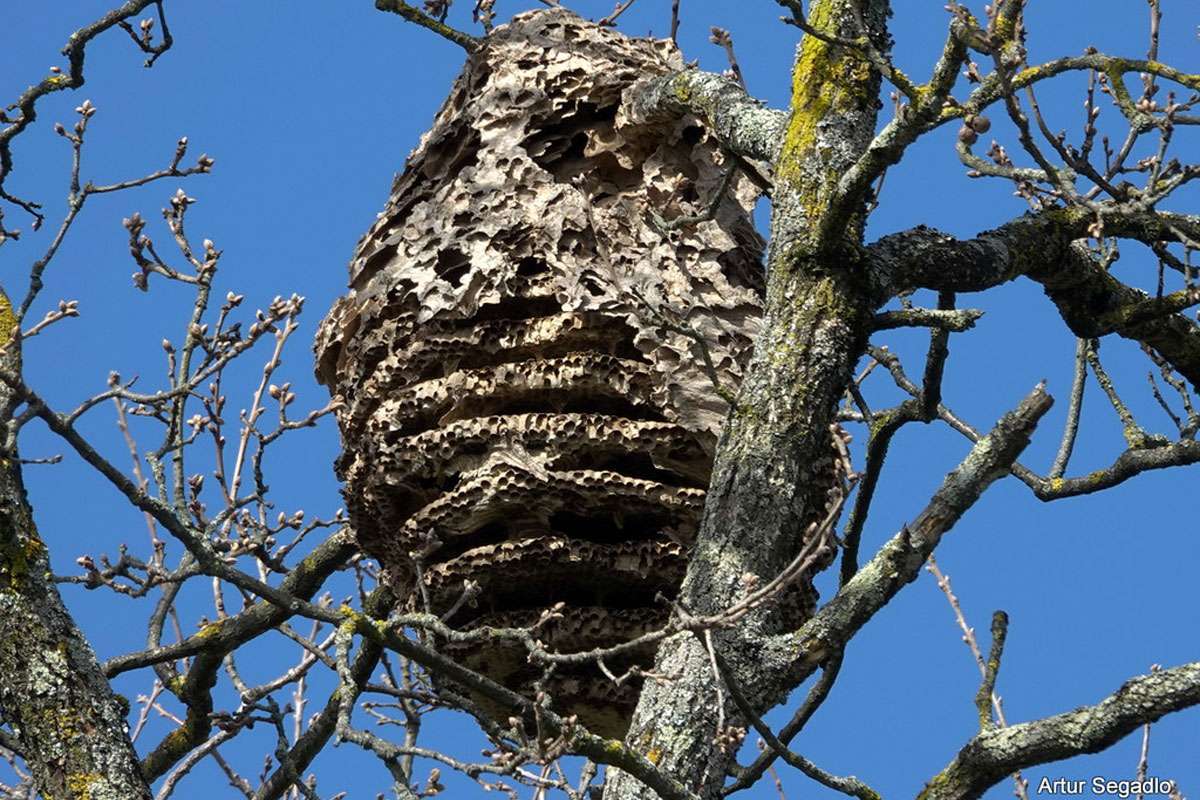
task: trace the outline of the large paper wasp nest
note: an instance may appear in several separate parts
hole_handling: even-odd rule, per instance
[[[736,388],[761,316],[761,243],[749,216],[756,193],[746,180],[723,181],[730,165],[713,139],[692,119],[657,127],[632,125],[620,112],[621,93],[636,80],[683,67],[670,42],[626,38],[557,8],[526,14],[494,32],[470,59],[434,123],[395,182],[386,208],[358,246],[350,268],[350,292],[332,308],[317,337],[318,378],[346,402],[338,417],[345,447],[338,466],[361,548],[382,563],[406,610],[449,611],[472,581],[479,590],[448,619],[455,627],[532,625],[560,602],[562,611],[537,629],[539,639],[564,652],[614,644],[663,625],[668,609],[655,596],[676,594],[697,528],[717,437],[728,407],[717,386]],[[558,670],[547,685],[560,707],[600,730],[619,734],[628,723],[638,688],[614,685],[593,666]],[[443,646],[448,653],[510,687],[526,690],[538,675],[516,645]],[[713,219],[671,227],[661,221],[701,216],[722,189],[725,195]],[[653,657],[646,649],[605,663],[615,674]]]

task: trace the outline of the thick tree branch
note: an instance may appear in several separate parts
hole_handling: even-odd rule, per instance
[[[1017,770],[1083,754],[1099,752],[1146,724],[1154,722],[1169,713],[1200,704],[1200,662],[1195,662],[1132,679],[1100,703],[1036,721],[981,732],[962,749],[951,763],[936,776],[919,796],[919,800],[973,800]]]
[[[755,160],[773,161],[779,149],[787,122],[787,115],[783,112],[765,107],[763,103],[749,95],[736,81],[720,75],[694,70],[685,70],[637,83],[627,90],[623,106],[633,122],[646,124],[690,114],[700,118],[716,135],[726,148],[738,155]]]
[[[965,292],[983,291],[1023,275],[1041,284],[1069,328],[1080,338],[1097,338],[1113,333],[1151,347],[1195,386],[1200,386],[1200,326],[1176,311],[1197,301],[1194,291],[1188,290],[1157,299],[1119,281],[1074,241],[1087,236],[1088,215],[1073,209],[1057,209],[1039,214],[1024,216],[965,242],[924,227],[885,237],[868,248],[877,303],[904,289],[919,288]],[[1172,229],[1200,227],[1200,219],[1177,215],[1115,211],[1106,221],[1106,233],[1147,242],[1177,239]]]
[[[1007,474],[1019,454],[1027,445],[1037,423],[1053,404],[1052,399],[1040,384],[1015,410],[1005,415],[987,436],[979,440],[961,464],[950,474],[918,517],[895,536],[808,622],[798,631],[780,638],[781,645],[803,653],[802,673],[809,673],[830,653],[839,652],[866,622],[889,602],[903,587],[917,578],[922,567],[941,539],[994,481]]]
[[[1008,617],[1004,611],[995,611],[991,627],[991,646],[988,658],[984,664],[983,679],[975,699],[981,730],[987,730],[992,724],[992,709],[995,688],[1007,635]]]
[[[905,425],[922,419],[922,402],[918,399],[910,399],[893,408],[874,414],[869,424],[869,436],[866,449],[866,464],[851,513],[843,531],[842,561],[840,571],[840,584],[844,585],[853,578],[858,569],[858,557],[862,534],[894,435]]]
[[[1060,477],[1064,474],[1073,452],[1080,420],[1087,372],[1087,355],[1090,345],[1088,339],[1078,338],[1076,345],[1075,364],[1070,401],[1065,425],[1058,452],[1048,474],[1051,479]]]

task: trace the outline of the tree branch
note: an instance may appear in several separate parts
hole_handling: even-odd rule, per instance
[[[713,131],[724,146],[738,155],[755,160],[773,161],[779,149],[787,122],[787,115],[782,111],[766,108],[762,102],[751,96],[734,80],[720,75],[694,70],[685,70],[639,82],[626,90],[623,106],[633,123],[647,124],[691,114],[699,118]]]
[[[375,5],[376,10],[394,13],[411,22],[427,29],[460,46],[469,53],[474,53],[481,47],[481,41],[477,38],[449,26],[436,18],[401,0],[376,0]]]
[[[774,753],[788,764],[821,785],[860,800],[880,800],[880,794],[855,776],[838,776],[828,772],[801,755],[789,749],[771,730],[754,710],[732,676],[728,666],[719,653],[713,651],[713,656],[722,680],[739,710]]]
[[[924,563],[941,539],[994,481],[1007,474],[1019,454],[1027,446],[1038,421],[1049,409],[1054,401],[1039,384],[1015,409],[1000,419],[988,435],[979,440],[961,464],[948,475],[927,506],[910,526],[906,526],[895,536],[810,620],[797,632],[780,637],[779,645],[804,654],[802,672],[810,672],[830,653],[839,652],[858,631],[906,585],[917,578]]]
[[[822,673],[810,690],[804,701],[792,717],[780,730],[776,738],[784,746],[803,729],[828,696],[840,672],[842,661],[841,653],[828,659],[822,666]],[[755,761],[738,775],[735,781],[723,789],[723,794],[727,796],[755,785],[761,776],[768,770],[779,755],[779,751],[768,747]]]
[[[919,796],[919,800],[971,800],[1019,769],[1103,750],[1143,725],[1154,722],[1169,713],[1200,704],[1200,661],[1129,680],[1114,693],[1097,704],[1039,720],[982,732],[968,743],[947,767],[934,777]]]
[[[877,303],[882,302],[904,289],[921,288],[967,292],[983,291],[1023,275],[1041,284],[1069,328],[1080,338],[1097,338],[1112,333],[1150,346],[1195,386],[1200,386],[1200,326],[1175,310],[1196,302],[1195,292],[1186,290],[1158,299],[1119,281],[1074,241],[1086,237],[1090,215],[1079,209],[1060,209],[1024,216],[970,240],[960,241],[925,226],[882,238],[868,248]],[[1200,227],[1200,218],[1166,214],[1115,211],[1105,218],[1105,233],[1149,242],[1177,239],[1171,227]]]
[[[991,648],[984,666],[984,675],[975,699],[981,731],[990,728],[992,724],[992,707],[995,688],[1007,635],[1008,617],[1004,611],[995,611],[991,627]]]
[[[961,332],[972,329],[977,320],[982,317],[984,312],[978,309],[940,309],[912,308],[878,313],[873,320],[873,330],[878,331],[906,327],[928,327],[946,331]]]
[[[0,131],[0,198],[15,203],[34,216],[34,229],[39,227],[43,218],[36,204],[19,200],[5,192],[4,184],[13,168],[11,141],[37,119],[37,102],[43,97],[54,92],[82,87],[85,81],[84,66],[87,44],[97,36],[150,6],[157,0],[129,0],[72,34],[61,52],[68,59],[69,67],[66,73],[53,73],[25,90],[7,110],[17,110],[18,116],[10,118],[7,112],[0,114],[0,122],[8,123]],[[0,244],[6,234],[16,236],[14,231],[5,232],[0,222]]]

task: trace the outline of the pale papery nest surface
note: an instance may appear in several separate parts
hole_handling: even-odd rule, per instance
[[[524,14],[494,32],[467,62],[448,99],[395,182],[385,209],[359,244],[350,266],[350,292],[335,303],[317,334],[318,378],[346,402],[338,415],[345,449],[337,465],[361,547],[381,562],[405,609],[420,609],[411,554],[433,538],[441,544],[425,557],[425,579],[436,613],[451,607],[467,579],[480,584],[478,600],[455,613],[453,625],[532,625],[544,610],[565,602],[563,616],[538,635],[562,652],[613,644],[664,624],[668,609],[654,598],[676,594],[698,526],[716,442],[728,408],[704,362],[706,350],[723,389],[736,389],[760,325],[763,243],[750,218],[757,191],[744,177],[733,180],[713,219],[667,230],[654,219],[703,215],[730,165],[712,138],[691,118],[660,126],[634,126],[619,111],[622,93],[636,81],[684,66],[671,42],[623,37],[558,8]],[[636,686],[617,687],[594,667],[566,670],[553,681],[560,707],[609,733],[620,734],[636,701]],[[536,676],[513,646],[451,647],[464,663],[521,690]],[[629,662],[649,663],[652,649]]]

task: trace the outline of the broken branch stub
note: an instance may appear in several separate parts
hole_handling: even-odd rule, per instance
[[[663,625],[669,610],[654,597],[677,593],[702,508],[716,441],[727,410],[725,390],[736,389],[761,316],[763,243],[749,217],[758,190],[741,177],[727,183],[728,158],[694,119],[635,126],[621,114],[621,93],[637,80],[683,67],[671,42],[629,38],[556,8],[518,16],[482,41],[393,188],[387,207],[359,244],[350,266],[350,292],[336,303],[317,334],[318,378],[346,402],[338,415],[345,449],[337,464],[361,548],[382,563],[406,609],[423,610],[420,574],[434,614],[453,608],[468,580],[479,584],[478,596],[448,619],[456,627],[531,625],[559,602],[562,615],[538,628],[537,638],[561,653],[610,645]],[[621,734],[637,700],[637,687],[612,683],[593,665],[558,669],[548,686],[559,707],[602,733]],[[525,691],[539,674],[516,644],[445,645],[445,652],[511,687]],[[649,650],[606,663],[615,672],[652,661]],[[658,220],[700,217],[713,216],[670,227]]]

